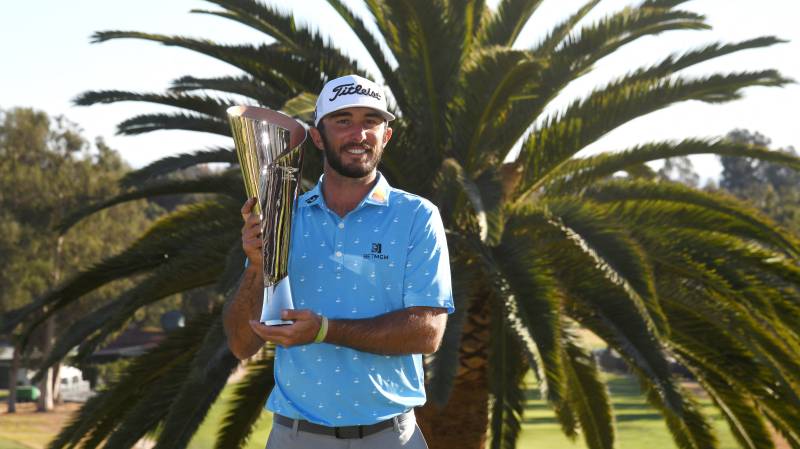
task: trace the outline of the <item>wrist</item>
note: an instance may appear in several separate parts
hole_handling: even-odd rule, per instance
[[[254,263],[252,260],[248,259],[245,268],[246,271],[253,273],[260,273],[263,271],[262,264],[260,261],[258,263]]]
[[[324,342],[328,332],[329,324],[327,317],[321,315],[321,320],[319,329],[313,341],[315,343],[319,343]]]

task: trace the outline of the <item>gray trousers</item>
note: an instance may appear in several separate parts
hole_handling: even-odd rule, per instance
[[[429,449],[412,413],[408,413],[395,418],[396,422],[394,428],[390,427],[379,432],[362,438],[344,439],[338,439],[332,436],[323,435],[301,431],[296,431],[289,427],[274,422],[266,445],[266,449],[391,449],[395,448],[414,449]]]

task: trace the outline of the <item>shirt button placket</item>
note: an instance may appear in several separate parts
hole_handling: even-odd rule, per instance
[[[344,221],[339,221],[335,235],[335,255],[337,263],[336,268],[336,272],[340,271],[343,264],[343,254],[344,230],[345,226]]]

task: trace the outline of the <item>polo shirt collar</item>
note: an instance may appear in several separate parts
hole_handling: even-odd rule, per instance
[[[362,204],[371,204],[379,206],[389,206],[389,198],[391,187],[386,180],[386,178],[378,171],[378,180],[375,185],[362,201]]]
[[[375,185],[367,194],[357,207],[361,207],[364,204],[369,204],[387,207],[389,204],[389,196],[392,189],[385,177],[379,172],[377,172],[377,181]],[[322,184],[324,175],[322,175],[313,189],[305,193],[299,200],[298,207],[306,207],[319,204],[320,206],[324,206],[324,199],[322,193]]]
[[[300,197],[298,203],[298,207],[302,208],[318,204],[322,205],[324,201],[322,194],[321,188],[322,182],[322,175],[318,182],[313,189],[307,192]]]

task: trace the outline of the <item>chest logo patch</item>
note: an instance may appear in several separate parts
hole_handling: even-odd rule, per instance
[[[385,254],[382,254],[382,243],[371,243],[371,253],[366,253],[362,255],[363,258],[369,260],[388,260],[389,256]]]
[[[306,199],[305,202],[308,204],[310,204],[317,200],[319,197],[320,196],[315,194]]]

